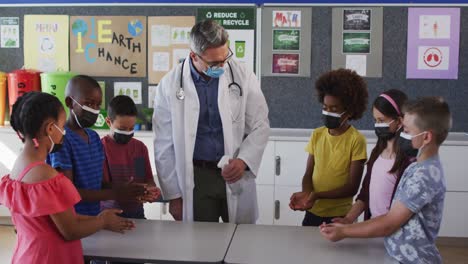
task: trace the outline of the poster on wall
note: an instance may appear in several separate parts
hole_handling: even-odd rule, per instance
[[[299,10],[275,10],[272,17],[273,19],[272,24],[273,28],[300,28],[301,26],[301,11]]]
[[[346,69],[354,70],[355,72],[361,76],[366,76],[367,68],[367,60],[366,55],[347,55],[346,58]]]
[[[460,8],[410,8],[408,12],[408,23],[407,76],[408,79],[458,79],[458,74],[460,26]]]
[[[146,17],[142,16],[72,16],[70,19],[70,49],[71,71],[93,76],[112,77],[146,77]]]
[[[332,13],[332,69],[344,68],[356,71],[360,76],[377,78],[382,76],[383,33],[383,11],[382,7],[370,7],[366,8],[355,7],[351,8],[333,8]]]
[[[419,15],[419,39],[450,39],[451,15]]]
[[[298,74],[299,72],[299,54],[273,54],[273,62],[272,71],[273,73],[290,74]]]
[[[68,50],[69,52],[68,31],[69,16],[64,15],[24,15],[24,64],[25,68],[38,70],[43,72],[62,71],[68,71],[69,69]]]
[[[19,48],[19,17],[0,17],[0,48]]]
[[[114,96],[120,95],[124,95],[128,96],[132,98],[135,104],[142,104],[142,83],[140,82],[114,82]]]
[[[299,50],[300,48],[300,30],[275,30],[277,29],[273,30],[273,50]]]
[[[343,30],[356,30],[360,31],[365,30],[370,30],[371,28],[371,10],[369,9],[344,9],[343,12]]]
[[[256,9],[249,7],[241,7],[237,8],[197,8],[197,21],[201,21],[207,19],[211,19],[215,20],[226,29],[229,35],[229,47],[234,54],[234,58],[238,61],[245,63],[248,69],[253,70],[255,69],[254,61],[255,47],[255,15]]]
[[[314,40],[312,36],[312,8],[308,7],[265,7],[262,12],[261,53],[261,62],[262,76],[269,76],[289,78],[300,77],[310,77],[311,65],[311,45]]]
[[[195,16],[157,16],[155,17],[148,17],[148,26],[149,30],[148,39],[148,61],[149,65],[148,70],[148,82],[151,84],[159,83],[162,78],[174,67],[176,66],[188,56],[190,52],[190,33],[191,29],[195,23]]]
[[[369,33],[343,33],[343,53],[370,53],[371,45],[371,34]]]

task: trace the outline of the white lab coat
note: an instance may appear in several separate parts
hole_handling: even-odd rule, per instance
[[[174,68],[162,79],[157,87],[154,103],[153,128],[154,134],[154,153],[157,172],[164,199],[168,200],[183,197],[183,221],[193,221],[193,191],[194,187],[193,156],[199,116],[199,98],[191,74],[188,56],[184,63],[183,72],[184,100],[177,99],[176,94],[180,86],[181,64]],[[218,105],[223,128],[225,155],[242,159],[251,170],[246,171],[236,187],[240,186],[242,190],[240,194],[233,194],[230,188],[226,187],[230,223],[254,224],[258,217],[258,210],[255,179],[260,165],[264,149],[267,143],[270,130],[268,116],[268,108],[256,76],[242,64],[235,61],[230,61],[235,81],[242,87],[243,97],[229,90],[227,85],[231,83],[231,76],[228,65],[226,63],[226,72],[220,77],[218,92]]]

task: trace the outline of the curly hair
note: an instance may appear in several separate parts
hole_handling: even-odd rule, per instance
[[[23,142],[25,142],[25,138],[34,139],[40,132],[40,130],[44,122],[49,118],[56,120],[58,120],[59,112],[64,109],[61,103],[55,96],[46,93],[36,92],[29,92],[18,98],[12,108],[12,113],[10,119],[10,123],[12,127],[18,134]]]
[[[346,69],[338,69],[336,70],[330,71],[320,76],[316,82],[315,85],[319,102],[323,104],[325,95],[337,97],[343,105],[346,112],[350,115],[349,120],[356,120],[361,118],[366,110],[368,101],[368,96],[367,85],[363,78],[354,71]]]

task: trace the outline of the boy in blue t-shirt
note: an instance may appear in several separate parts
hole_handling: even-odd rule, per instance
[[[332,241],[337,241],[347,237],[378,237],[385,236],[385,246],[388,254],[395,263],[427,263],[436,264],[443,263],[440,254],[435,244],[442,218],[446,186],[443,169],[438,154],[439,148],[446,138],[451,127],[451,117],[448,104],[439,97],[427,97],[407,103],[404,107],[404,119],[403,124],[404,130],[401,134],[399,140],[400,147],[407,155],[416,157],[417,161],[406,169],[397,188],[390,211],[386,214],[364,222],[350,225],[335,224],[323,225],[319,228],[323,236]]]
[[[65,102],[70,111],[65,127],[66,133],[61,150],[49,155],[47,161],[50,165],[68,177],[74,184],[78,190],[82,199],[75,207],[76,212],[80,214],[94,216],[100,214],[100,201],[107,200],[123,199],[128,200],[137,200],[145,195],[146,190],[145,186],[130,183],[113,186],[102,186],[104,153],[102,145],[98,134],[94,131],[89,129],[96,121],[102,101],[102,92],[98,83],[91,77],[83,75],[79,75],[72,78],[67,85],[65,95]]]

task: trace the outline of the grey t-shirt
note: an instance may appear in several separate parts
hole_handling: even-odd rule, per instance
[[[422,263],[435,264],[442,263],[440,254],[435,244],[435,240],[439,230],[442,218],[446,186],[443,170],[438,156],[435,156],[422,162],[417,162],[410,165],[405,171],[398,186],[393,202],[399,201],[415,214],[397,231],[391,235],[385,238],[385,246],[388,254],[397,260],[402,263]]]

